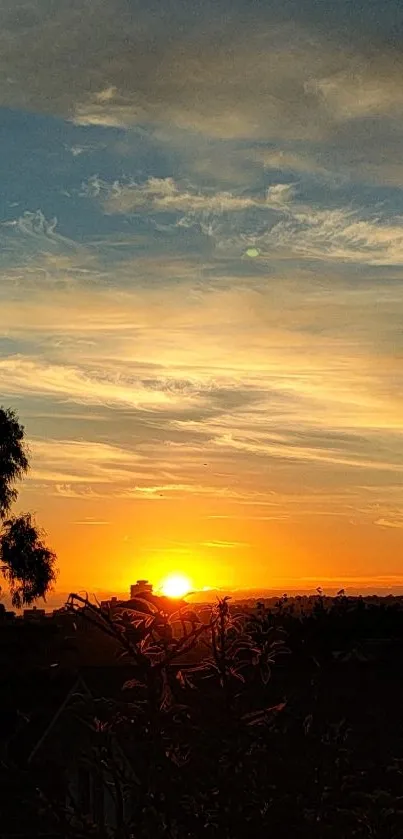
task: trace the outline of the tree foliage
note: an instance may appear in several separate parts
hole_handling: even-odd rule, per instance
[[[46,595],[56,578],[55,565],[56,557],[53,551],[46,547],[43,541],[43,535],[32,520],[30,513],[24,515],[13,517],[5,522],[0,538],[0,559],[2,563],[2,572],[9,584],[13,606],[17,608],[30,604],[40,598],[45,599]]]
[[[6,516],[12,504],[16,500],[17,494],[15,484],[27,471],[29,466],[24,439],[24,427],[20,424],[14,411],[0,407],[0,520]]]
[[[0,570],[9,584],[13,607],[18,608],[30,604],[39,598],[45,598],[56,577],[55,563],[56,557],[53,551],[46,547],[43,540],[44,534],[37,527],[30,513],[11,517],[5,521],[4,520],[17,496],[16,482],[28,471],[29,465],[24,437],[24,429],[13,410],[0,407],[0,521],[3,520],[3,527],[0,533]]]

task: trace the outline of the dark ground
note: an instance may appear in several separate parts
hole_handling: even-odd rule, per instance
[[[212,670],[194,669],[210,651],[200,646],[181,661],[170,666],[165,698],[158,708],[157,736],[150,740],[151,720],[147,697],[138,704],[137,686],[122,691],[125,681],[143,678],[128,660],[117,659],[108,639],[102,664],[103,635],[94,629],[96,660],[92,665],[79,626],[73,634],[48,623],[45,627],[0,627],[1,683],[0,737],[1,741],[1,837],[55,836],[172,837],[225,837],[274,836],[283,839],[346,839],[350,837],[403,838],[403,605],[399,598],[361,600],[341,596],[333,600],[320,597],[277,601],[277,605],[248,607],[242,620],[258,649],[269,639],[275,660],[269,674],[252,665],[233,675],[228,694]],[[107,731],[119,743],[129,768],[132,806],[126,827],[93,822],[80,829],[64,822],[60,809],[64,801],[67,768],[91,754]]]

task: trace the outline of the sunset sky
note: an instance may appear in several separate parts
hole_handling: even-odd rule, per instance
[[[298,0],[181,0],[24,0],[2,0],[0,7],[0,203],[0,403],[15,408],[28,433],[32,467],[18,506],[35,512],[59,558],[59,589],[124,590],[140,575],[157,582],[171,570],[187,574],[196,587],[393,586],[403,582],[403,7],[401,0]]]

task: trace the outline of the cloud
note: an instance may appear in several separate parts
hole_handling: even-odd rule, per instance
[[[403,103],[403,94],[399,78],[399,70],[392,55],[388,56],[384,54],[374,61],[367,58],[355,56],[350,58],[348,66],[330,75],[313,79],[306,83],[306,89],[322,101],[337,123],[372,116],[400,114]]]
[[[295,187],[293,184],[279,183],[271,185],[267,190],[266,199],[267,205],[275,208],[279,207],[282,208],[287,206],[295,195]]]
[[[245,542],[237,541],[224,541],[217,540],[213,541],[209,541],[202,544],[206,547],[217,549],[236,549],[248,546],[250,544]]]
[[[111,444],[88,440],[31,439],[30,447],[32,466],[29,476],[30,481],[41,484],[57,485],[59,493],[68,496],[70,488],[77,484],[100,485],[119,485],[135,480],[141,470],[143,458],[133,450],[120,448]],[[91,489],[83,491],[91,497]]]
[[[31,492],[91,502],[114,497],[130,504],[156,500],[163,505],[191,498],[211,513],[218,505],[226,515],[246,516],[249,510],[261,520],[280,521],[335,515],[372,523],[379,519],[389,520],[396,499],[388,489],[382,509],[375,512],[365,500],[368,484],[378,488],[401,475],[401,373],[399,359],[401,293],[398,278],[374,272],[366,283],[328,267],[319,273],[283,268],[281,262],[252,273],[232,273],[240,261],[218,262],[209,257],[205,262],[176,253],[165,260],[161,255],[124,256],[93,268],[101,273],[92,287],[72,273],[82,257],[62,246],[56,253],[60,286],[47,291],[46,280],[19,287],[1,301],[0,326],[7,338],[0,364],[1,393],[12,403],[17,401],[33,440],[34,459],[29,486]],[[272,239],[279,224],[289,224],[287,235],[302,242],[302,221],[295,218],[305,213],[306,248],[311,252],[313,235],[318,237],[317,250],[330,247],[323,232],[322,210],[303,203],[295,187],[280,183],[257,195],[246,193],[256,206],[218,214],[245,222],[245,212],[273,214]],[[166,192],[178,201],[210,199],[214,192],[176,180]],[[34,278],[44,259],[42,252],[29,262]],[[302,493],[291,499],[283,490],[296,482]],[[341,225],[352,224],[351,217],[340,211]],[[269,258],[269,238],[258,245]],[[375,219],[366,231],[384,223]],[[92,423],[93,411],[103,422]],[[270,493],[274,486],[280,491],[276,498]],[[333,215],[325,228],[334,226]],[[155,191],[146,200],[153,203]]]
[[[235,195],[230,192],[198,191],[194,189],[181,189],[172,177],[164,178],[158,178],[152,177],[142,184],[132,183],[122,184],[118,181],[111,184],[94,176],[84,186],[84,194],[100,199],[106,212],[111,213],[132,213],[146,210],[169,211],[188,213],[206,213],[219,214],[230,212],[244,211],[252,207],[264,205],[264,201],[255,199],[251,196],[241,195]]]
[[[173,497],[178,497],[197,496],[201,497],[206,496],[219,499],[231,499],[240,500],[245,497],[242,493],[227,487],[221,486],[198,483],[195,481],[186,483],[168,483],[161,485],[153,485],[137,486],[133,489],[122,492],[124,497],[139,498],[150,500]]]
[[[160,382],[150,379],[142,381],[136,377],[108,376],[107,372],[99,368],[90,372],[84,372],[76,367],[43,363],[21,357],[13,357],[0,360],[0,372],[4,394],[8,396],[17,394],[21,392],[34,394],[49,395],[66,398],[82,404],[88,403],[97,405],[113,403],[146,411],[150,410],[175,411],[203,403],[203,397],[197,386],[170,380]]]
[[[79,122],[122,126],[146,119],[152,122],[169,121],[184,129],[206,133],[213,137],[230,138],[324,139],[341,123],[364,117],[398,114],[402,99],[399,68],[395,55],[374,55],[370,58],[339,43],[329,41],[315,33],[290,25],[266,25],[259,32],[248,24],[236,33],[230,26],[226,37],[219,33],[220,49],[216,47],[214,33],[209,32],[209,41],[202,36],[197,43],[173,40],[171,49],[165,50],[161,59],[160,72],[144,80],[145,84],[135,91],[128,86],[110,86],[91,95],[76,106],[75,119]],[[164,102],[164,116],[160,108]]]
[[[85,186],[85,193],[99,200],[107,213],[155,213],[170,211],[178,214],[177,225],[189,228],[195,226],[212,239],[222,252],[257,247],[260,255],[272,258],[273,248],[280,256],[374,265],[403,265],[403,217],[364,212],[350,207],[327,208],[314,203],[305,203],[297,193],[296,184],[279,183],[271,184],[261,196],[208,190],[183,189],[171,178],[150,178],[142,184],[132,183],[125,185],[116,182],[111,184],[94,177]]]
[[[403,529],[403,510],[389,510],[386,516],[378,518],[374,523],[378,526],[383,527],[397,529]]]
[[[263,149],[260,147],[249,152],[254,159],[261,161],[266,169],[271,169],[283,171],[290,171],[300,173],[330,175],[333,170],[322,165],[315,154],[311,152],[282,148],[275,148]]]
[[[361,217],[357,211],[346,209],[324,209],[313,207],[294,205],[270,232],[263,238],[290,253],[305,257],[377,265],[403,265],[403,216],[392,219],[385,219],[375,216],[366,219]]]
[[[110,496],[114,494],[113,490],[110,485],[105,490],[105,483],[101,489],[97,488],[96,491],[93,486],[85,483],[81,483],[73,478],[74,484],[60,484],[56,482],[51,474],[46,476],[46,481],[37,483],[33,482],[32,485],[34,491],[39,489],[42,493],[50,490],[57,497],[68,499],[74,499],[84,501],[96,501]]]
[[[228,138],[275,135],[307,137],[323,133],[327,125],[326,111],[312,94],[304,92],[304,80],[323,67],[323,73],[333,64],[337,67],[334,54],[330,60],[321,52],[321,46],[304,33],[290,27],[267,27],[258,35],[255,28],[247,26],[237,34],[231,25],[224,37],[221,32],[202,34],[195,41],[194,33],[187,38],[172,38],[168,46],[156,45],[161,50],[160,61],[154,56],[157,73],[140,60],[132,59],[125,68],[127,53],[122,57],[127,76],[114,85],[101,88],[94,94],[89,94],[75,105],[74,119],[81,124],[129,125],[137,122],[170,123],[181,128],[216,137]],[[129,75],[134,70],[137,75],[136,89],[130,85]],[[314,121],[312,105],[317,112]]]
[[[276,184],[267,190],[266,209],[277,212],[279,220],[273,220],[268,216],[266,226],[261,222],[254,231],[250,232],[247,225],[221,222],[216,224],[204,222],[204,231],[212,236],[220,250],[227,253],[241,246],[257,248],[261,257],[272,259],[273,251],[284,258],[314,259],[333,262],[388,266],[403,266],[403,216],[390,217],[379,214],[364,215],[357,210],[347,207],[331,209],[294,200],[295,186],[287,184]]]
[[[18,218],[0,222],[0,238],[6,246],[8,251],[15,251],[20,256],[20,246],[30,254],[45,253],[51,255],[60,253],[67,259],[70,252],[80,251],[76,243],[60,234],[57,230],[57,218],[47,219],[42,211],[39,209],[34,212],[26,211]]]
[[[26,211],[21,216],[0,222],[0,244],[1,248],[0,267],[1,273],[0,298],[9,300],[16,297],[18,290],[39,292],[44,289],[48,293],[52,290],[66,288],[73,289],[77,284],[92,283],[102,278],[102,272],[96,247],[79,243],[60,232],[57,217],[49,218],[39,209],[34,212]]]
[[[252,410],[250,414],[240,415],[235,419],[230,415],[224,415],[217,419],[203,421],[203,423],[190,423],[193,432],[198,431],[200,435],[208,437],[211,445],[228,452],[232,451],[247,454],[254,457],[304,463],[326,467],[330,466],[348,468],[357,470],[403,473],[403,462],[400,458],[387,460],[382,458],[378,452],[361,452],[357,439],[357,450],[351,453],[346,445],[334,446],[330,430],[327,439],[325,435],[312,446],[312,433],[306,423],[300,438],[291,427],[280,434],[261,428],[258,417],[256,422]],[[189,424],[185,421],[178,422],[184,433]]]
[[[49,112],[71,118],[83,125],[127,126],[137,123],[170,124],[217,137],[305,138],[330,136],[333,125],[370,114],[379,116],[397,112],[401,103],[401,60],[384,39],[381,49],[367,56],[358,44],[343,43],[334,29],[333,39],[313,27],[280,23],[277,8],[259,9],[233,8],[222,26],[223,4],[208,5],[195,23],[194,11],[179,3],[169,3],[164,12],[155,4],[136,8],[135,14],[122,0],[85,0],[79,3],[61,0],[57,5],[35,1],[23,4],[17,15],[8,2],[2,4],[0,51],[5,78],[2,88],[2,105]]]
[[[97,291],[53,292],[51,300],[45,295],[5,301],[0,312],[0,325],[11,342],[25,340],[22,347],[0,359],[0,376],[3,396],[50,399],[60,408],[83,406],[138,412],[138,422],[156,423],[159,428],[175,427],[198,435],[199,423],[214,422],[221,415],[220,437],[235,428],[252,433],[303,416],[324,427],[392,431],[400,428],[399,364],[393,355],[399,346],[400,286],[376,283],[372,288],[337,287],[330,279],[326,287],[302,279],[277,282],[275,296],[270,285],[240,286],[230,279],[201,288],[190,277],[181,284],[159,284],[122,291],[104,289]],[[158,273],[160,264],[158,259],[153,266]],[[123,267],[130,273],[137,265]],[[207,430],[216,433],[216,426]]]

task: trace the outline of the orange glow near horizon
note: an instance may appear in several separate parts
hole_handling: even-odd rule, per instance
[[[39,522],[47,532],[48,543],[57,552],[59,573],[55,591],[65,593],[82,590],[107,596],[117,593],[123,595],[137,579],[147,578],[158,589],[171,574],[180,573],[191,581],[189,590],[199,592],[206,588],[229,591],[249,589],[316,589],[316,586],[346,588],[369,585],[380,589],[401,585],[401,529],[376,527],[369,521],[348,522],[341,517],[310,514],[298,516],[289,508],[284,519],[274,520],[262,509],[255,511],[221,498],[213,503],[202,497],[181,500],[180,504],[167,499],[159,502],[134,502],[130,499],[89,498],[84,504],[81,498],[39,497],[25,491],[20,494],[21,510],[34,508]],[[380,560],[384,552],[390,557],[386,570]],[[388,579],[381,578],[387,571]]]
[[[137,579],[149,579],[158,593],[165,587],[164,582],[173,574],[180,574],[188,579],[187,591],[200,593],[205,589],[232,594],[249,590],[315,591],[319,585],[326,591],[343,588],[347,590],[371,588],[392,591],[403,585],[401,569],[401,529],[375,527],[369,520],[350,522],[341,516],[316,514],[313,508],[302,517],[288,507],[284,520],[272,518],[264,509],[240,504],[226,498],[211,500],[195,494],[179,501],[161,498],[159,502],[141,501],[123,498],[67,498],[56,496],[34,496],[27,483],[20,496],[20,510],[34,509],[38,521],[47,533],[48,544],[56,551],[59,573],[55,589],[48,599],[49,604],[63,602],[70,591],[84,591],[103,599],[113,595],[126,596]],[[387,568],[380,562],[383,552],[389,557]]]

